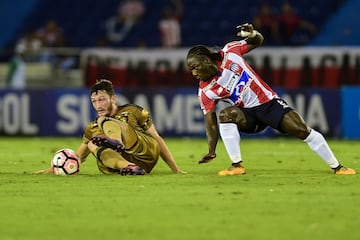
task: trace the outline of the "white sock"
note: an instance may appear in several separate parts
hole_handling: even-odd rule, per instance
[[[312,129],[308,137],[304,140],[314,152],[316,152],[331,168],[335,168],[339,166],[339,161],[337,160],[322,134],[313,129]]]
[[[232,123],[220,123],[219,126],[220,134],[223,141],[228,154],[233,164],[234,163],[238,163],[242,161],[242,158],[240,150],[240,135],[236,124]]]

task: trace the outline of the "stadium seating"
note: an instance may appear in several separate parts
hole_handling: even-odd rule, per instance
[[[16,29],[22,28],[24,24],[26,16],[31,12],[32,12],[34,7],[37,0],[22,1],[20,0],[2,0],[0,3],[0,27],[1,31],[0,38],[0,48],[8,42],[13,40],[16,35]]]
[[[334,15],[326,22],[322,30],[312,42],[308,43],[315,46],[330,45],[339,45],[356,46],[360,45],[360,31],[359,27],[360,21],[360,16],[358,12],[360,7],[360,2],[357,0],[349,0],[344,3]]]
[[[31,14],[23,14],[21,26],[15,21],[8,21],[8,27],[13,27],[18,30],[9,38],[8,43],[13,43],[17,39],[26,31],[37,29],[50,19],[55,19],[64,30],[68,46],[85,47],[95,46],[98,38],[104,34],[104,23],[110,16],[115,15],[120,0],[108,0],[104,1],[96,0],[92,1],[82,0],[63,0],[59,1],[45,0],[32,0],[32,11],[27,11]],[[200,43],[205,43],[209,45],[221,45],[225,42],[234,38],[235,31],[234,26],[240,23],[247,22],[252,22],[263,0],[224,0],[220,1],[216,0],[183,0],[185,10],[182,23],[183,46],[189,46]],[[159,47],[160,43],[159,34],[157,26],[159,20],[164,6],[170,2],[169,0],[143,0],[147,10],[142,22],[130,33],[126,39],[120,46],[125,47],[132,47],[136,46],[139,40],[145,40],[149,47]],[[332,17],[342,2],[348,3],[347,11],[357,11],[359,3],[355,0],[344,1],[334,0],[292,0],[295,12],[312,22],[321,30],[328,19]],[[309,42],[318,45],[326,42],[330,36],[325,34],[327,32],[319,31],[325,36],[319,36],[315,42]],[[279,12],[281,4],[280,0],[271,7],[275,12]],[[336,21],[340,21],[341,16],[337,15]],[[349,3],[355,4],[357,7],[351,7]],[[326,27],[330,29],[329,23]],[[27,4],[28,9],[31,4]]]

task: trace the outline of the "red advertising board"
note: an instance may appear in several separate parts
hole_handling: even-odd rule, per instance
[[[360,85],[360,48],[339,47],[315,48],[260,48],[254,50],[245,56],[248,61],[259,74],[273,87],[282,87],[291,89],[307,87],[319,87],[334,88],[346,85]],[[81,64],[84,71],[84,80],[87,86],[91,86],[97,78],[107,78],[112,80],[115,86],[120,87],[192,87],[197,86],[197,82],[193,79],[187,70],[185,60],[188,49],[176,49],[172,50],[164,49],[130,49],[120,50],[95,48],[83,51],[81,55]]]

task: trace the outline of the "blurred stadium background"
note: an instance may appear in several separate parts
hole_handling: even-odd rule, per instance
[[[0,44],[2,48],[10,46],[26,32],[36,30],[50,19],[55,19],[64,30],[68,47],[92,47],[96,45],[98,39],[103,33],[103,24],[110,16],[115,14],[121,0],[92,1],[82,0],[75,1],[67,0],[58,1],[44,0],[30,0],[26,1],[16,0],[4,0],[0,3],[1,11],[1,25],[2,33],[0,37]],[[226,39],[234,35],[234,26],[244,22],[251,22],[258,13],[262,2],[268,2],[275,13],[281,11],[282,1],[244,0],[239,1],[231,0],[218,1],[210,0],[183,0],[184,10],[182,23],[183,46],[190,46],[200,42],[212,45],[223,44]],[[296,13],[316,25],[320,31],[312,41],[307,41],[308,45],[327,45],[336,43],[340,45],[358,45],[360,38],[358,24],[360,20],[357,11],[360,3],[355,0],[292,0],[291,3]],[[171,0],[143,0],[146,7],[144,18],[138,28],[142,29],[128,36],[122,44],[123,47],[136,47],[139,39],[146,39],[148,47],[160,47],[161,45],[157,29],[158,22],[161,17],[163,7],[168,4]],[[346,28],[349,33],[343,33]]]
[[[180,46],[173,48],[162,47],[158,26],[164,7],[170,4],[171,0],[143,0],[146,10],[141,20],[120,44],[108,44],[104,42],[106,21],[116,13],[120,0],[91,1],[81,0],[76,1],[70,0],[55,1],[47,0],[1,0],[0,5],[0,124],[0,134],[10,136],[80,136],[84,125],[95,116],[88,101],[88,87],[98,78],[107,78],[113,81],[119,93],[121,103],[130,102],[139,104],[150,109],[160,132],[166,136],[204,136],[203,118],[197,102],[197,84],[186,70],[184,61],[188,48],[196,44],[205,44],[211,46],[222,46],[228,41],[236,39],[235,25],[246,22],[252,22],[265,0],[225,0],[221,1],[207,0],[183,0],[183,13],[180,21],[182,40]],[[300,112],[311,126],[320,130],[328,137],[354,139],[360,139],[360,100],[357,100],[360,93],[360,43],[359,14],[360,2],[356,0],[292,0],[291,4],[295,13],[315,26],[317,32],[313,33],[299,29],[293,35],[294,40],[290,45],[279,42],[265,41],[264,45],[247,56],[248,60],[270,85],[274,87],[284,98]],[[22,56],[24,84],[19,87],[11,87],[10,72],[18,67],[15,60],[19,52],[19,41],[44,26],[49,20],[55,20],[62,30],[65,38],[63,45],[52,47],[42,47],[39,51]],[[282,1],[266,1],[275,15],[281,12]],[[276,132],[266,131],[256,136],[261,137],[270,137],[277,136]]]

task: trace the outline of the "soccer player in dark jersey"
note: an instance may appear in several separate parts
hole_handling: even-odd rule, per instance
[[[91,88],[90,96],[92,104],[98,115],[97,119],[89,123],[86,128],[83,136],[83,140],[77,151],[77,153],[82,163],[85,161],[90,153],[95,156],[99,170],[105,174],[138,175],[143,175],[150,172],[156,164],[160,156],[174,173],[185,173],[178,166],[173,156],[164,140],[157,131],[147,110],[137,105],[130,104],[120,105],[116,105],[116,96],[111,81],[104,79],[100,79]],[[46,170],[36,172],[38,173],[51,172],[51,168]]]
[[[198,45],[191,48],[187,55],[187,65],[192,74],[199,82],[199,90],[198,94],[201,107],[205,115],[205,125],[209,151],[198,163],[207,163],[216,157],[216,148],[219,132],[233,165],[228,168],[219,172],[221,176],[246,174],[240,149],[240,132],[255,133],[262,131],[268,126],[301,139],[331,167],[335,174],[355,174],[354,170],[341,165],[328,145],[322,134],[308,126],[300,115],[295,111],[268,86],[263,80],[246,62],[243,55],[261,45],[264,37],[258,31],[254,30],[252,24],[244,24],[237,27],[239,31],[237,35],[245,39],[228,43],[220,50],[215,50],[203,45]],[[219,111],[219,126],[216,111],[218,101],[225,101],[232,105]]]

